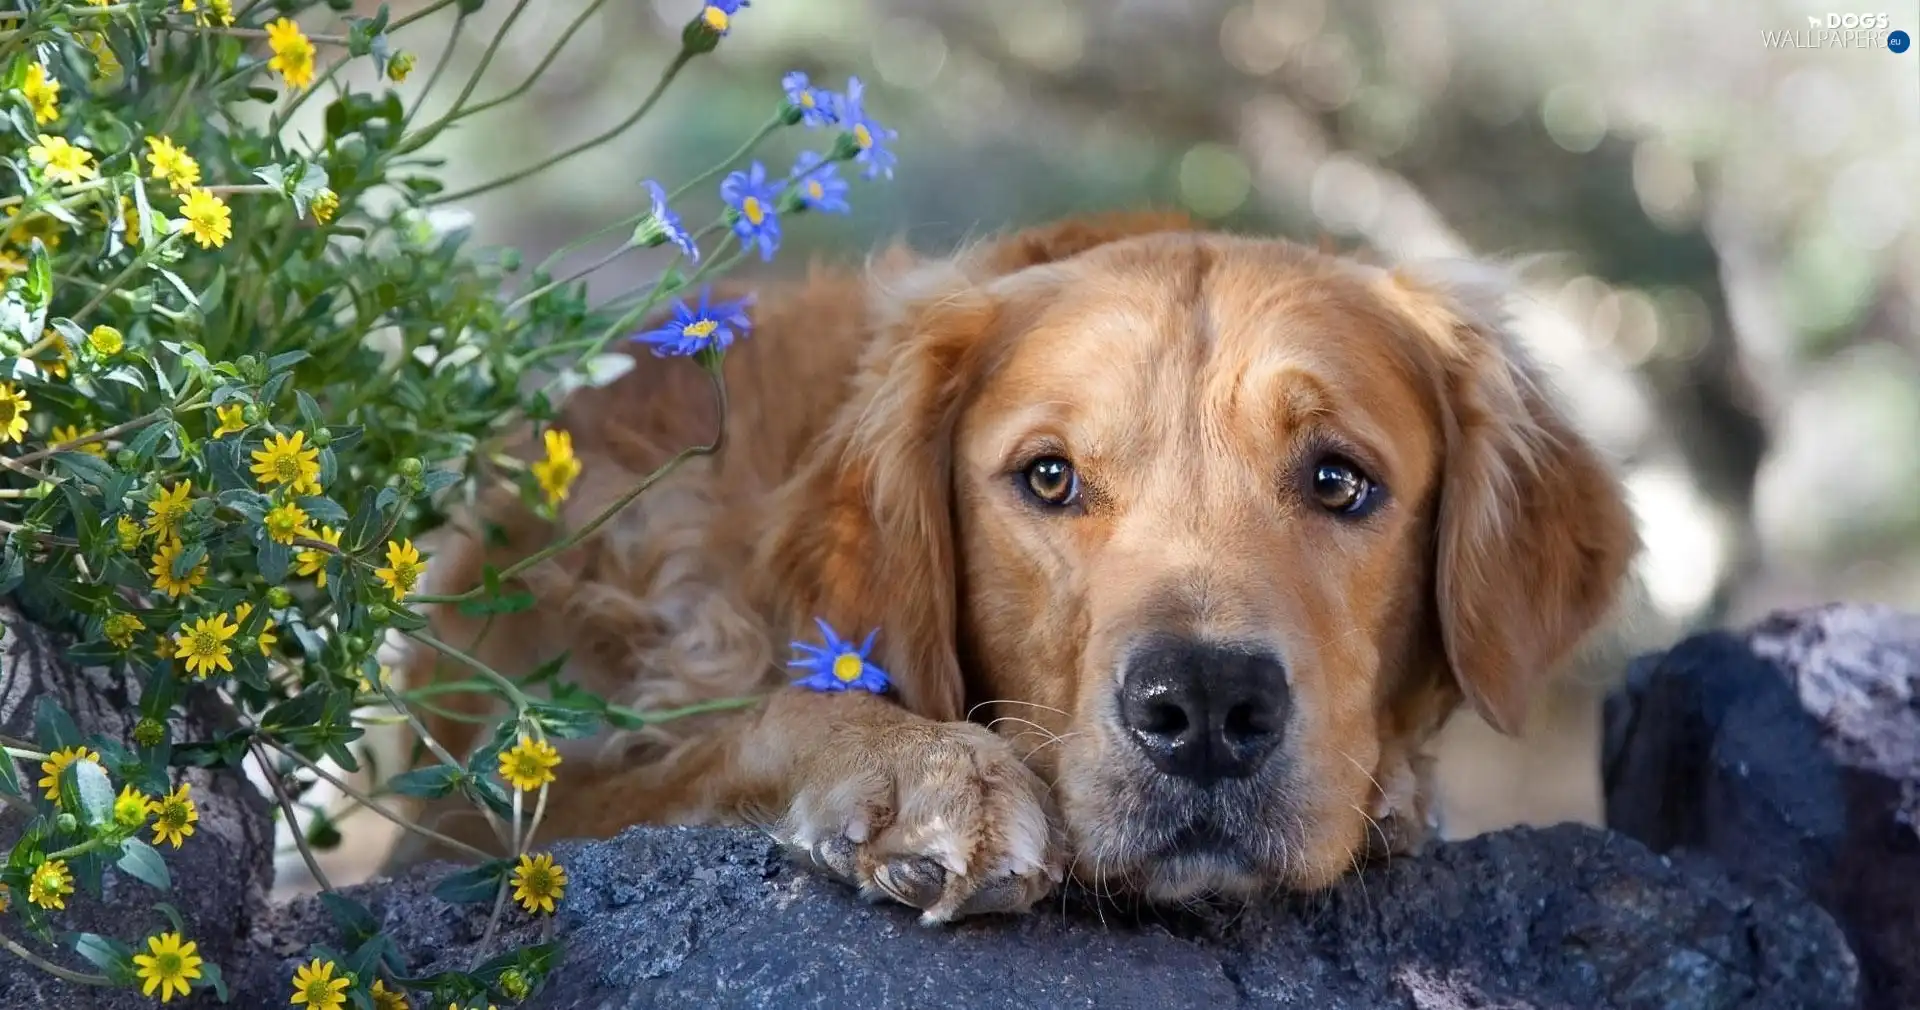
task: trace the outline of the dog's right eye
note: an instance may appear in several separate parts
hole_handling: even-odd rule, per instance
[[[1028,464],[1021,474],[1021,482],[1028,495],[1040,504],[1056,508],[1070,506],[1076,502],[1080,493],[1080,481],[1072,462],[1057,456],[1043,456]]]

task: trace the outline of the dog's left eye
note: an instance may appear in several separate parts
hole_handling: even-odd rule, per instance
[[[1310,478],[1310,490],[1314,501],[1328,512],[1344,517],[1359,517],[1371,511],[1379,500],[1379,487],[1357,466],[1340,457],[1328,457],[1316,464]]]
[[[1078,498],[1080,491],[1079,477],[1072,463],[1058,456],[1046,456],[1035,460],[1024,469],[1021,476],[1022,485],[1029,495],[1041,504],[1053,507],[1065,507],[1073,504]]]

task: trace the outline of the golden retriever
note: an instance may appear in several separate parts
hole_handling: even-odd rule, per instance
[[[1496,291],[1434,271],[1386,268],[1281,241],[1205,232],[1175,214],[1140,213],[1074,220],[975,244],[949,259],[889,251],[860,271],[825,270],[757,289],[750,332],[725,358],[729,436],[722,454],[683,465],[588,542],[525,576],[538,607],[485,626],[450,609],[434,614],[435,632],[516,676],[566,652],[565,677],[644,712],[763,692],[763,703],[570,743],[542,833],[601,836],[644,822],[762,825],[815,868],[922,910],[927,922],[1028,908],[1069,874],[1090,886],[1168,900],[1327,886],[1370,851],[1418,842],[1431,792],[1421,747],[1463,702],[1501,731],[1516,731],[1537,688],[1610,610],[1639,542],[1617,479],[1561,414],[1505,327]],[[613,384],[572,396],[560,417],[586,467],[559,525],[583,522],[678,450],[713,439],[720,413],[706,376],[691,360],[657,360],[640,351],[637,366]],[[428,590],[456,591],[552,540],[557,531],[502,492],[437,547]],[[876,632],[871,658],[892,680],[886,694],[793,688],[789,641],[821,646],[820,621],[854,642]],[[433,729],[453,747],[474,746],[468,726],[441,718]]]

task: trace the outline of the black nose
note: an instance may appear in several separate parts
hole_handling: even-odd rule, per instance
[[[1280,742],[1291,703],[1283,662],[1263,648],[1167,639],[1154,642],[1130,656],[1119,693],[1120,718],[1129,733],[1159,771],[1202,784],[1253,774]]]

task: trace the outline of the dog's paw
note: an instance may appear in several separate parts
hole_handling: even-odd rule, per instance
[[[1045,784],[1017,758],[1009,744],[986,729],[969,723],[928,723],[898,727],[808,764],[806,779],[778,830],[780,840],[807,866],[854,884],[870,899],[892,899],[922,910],[922,923],[934,924],[976,914],[1023,912],[1057,885],[1063,876],[1063,849]]]

